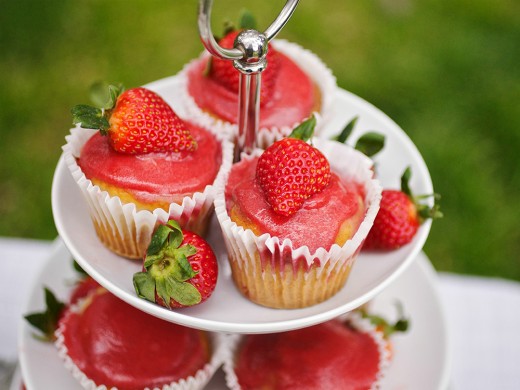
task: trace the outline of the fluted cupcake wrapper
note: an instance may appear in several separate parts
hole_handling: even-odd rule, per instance
[[[321,99],[320,111],[313,114],[320,118],[314,134],[319,135],[320,129],[324,127],[333,116],[333,108],[334,98],[337,86],[335,77],[332,72],[319,57],[312,52],[294,43],[281,39],[276,39],[271,42],[275,48],[289,57],[314,81],[320,91]],[[188,118],[201,125],[219,129],[230,141],[234,141],[238,132],[238,126],[218,118],[200,108],[188,92],[188,80],[187,74],[190,68],[202,58],[210,55],[205,51],[199,59],[194,60],[187,64],[178,76],[181,86],[180,90]],[[264,149],[276,141],[289,135],[299,121],[289,126],[271,127],[263,127],[258,130],[256,143],[258,147]]]
[[[320,247],[312,254],[307,246],[294,247],[290,239],[282,240],[267,233],[260,236],[255,235],[250,229],[245,229],[232,221],[226,208],[225,185],[221,188],[215,199],[215,212],[222,230],[235,283],[240,291],[252,301],[265,306],[285,309],[307,307],[328,299],[343,287],[365,239],[378,212],[382,189],[378,181],[373,178],[372,160],[350,147],[336,142],[314,137],[313,143],[328,159],[332,170],[347,182],[353,182],[361,185],[365,195],[364,201],[366,209],[365,217],[353,237],[341,246],[334,244],[329,248]],[[262,151],[256,150],[254,156],[260,155]]]
[[[210,337],[212,348],[212,353],[210,361],[206,364],[193,375],[175,382],[163,385],[162,387],[146,388],[144,390],[196,390],[203,389],[223,363],[231,344],[231,340],[227,338],[224,334],[216,333],[208,333]],[[99,390],[118,389],[115,387],[108,387],[103,384],[97,384],[84,373],[74,362],[68,354],[68,350],[65,344],[64,327],[66,317],[81,312],[81,308],[88,298],[88,297],[79,301],[69,308],[55,333],[56,338],[55,345],[58,351],[58,354],[64,363],[65,367],[85,390]]]
[[[374,325],[367,319],[362,317],[359,312],[353,311],[340,317],[340,320],[347,323],[360,332],[370,335],[376,344],[379,351],[379,367],[377,375],[369,390],[375,390],[380,389],[382,382],[390,365],[391,359],[391,355],[388,346],[389,341],[384,338],[382,332],[378,331]],[[225,378],[227,387],[232,390],[242,390],[234,368],[238,349],[243,338],[248,337],[248,335],[227,335],[226,347],[223,353],[223,363],[222,368],[225,374]]]
[[[141,258],[146,251],[155,227],[160,223],[165,223],[170,219],[176,219],[183,228],[199,234],[204,234],[213,211],[213,203],[217,189],[223,186],[225,176],[231,167],[233,159],[233,144],[220,134],[216,134],[209,129],[222,144],[222,163],[213,184],[206,186],[203,192],[197,192],[190,196],[184,197],[181,204],[171,203],[168,210],[158,208],[153,211],[137,210],[135,203],[123,203],[119,197],[110,195],[86,177],[77,163],[82,147],[97,131],[75,127],[66,138],[67,143],[63,147],[63,158],[87,203],[91,218],[98,237],[112,251],[122,256],[135,259]]]

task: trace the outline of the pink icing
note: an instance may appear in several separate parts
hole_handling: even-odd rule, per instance
[[[346,220],[356,214],[358,207],[359,192],[355,184],[346,184],[333,172],[329,185],[321,192],[314,195],[305,201],[303,207],[294,214],[288,217],[275,213],[267,202],[263,192],[255,179],[257,158],[250,160],[243,160],[234,166],[231,172],[226,189],[226,197],[228,212],[234,204],[240,207],[241,212],[264,233],[268,233],[281,239],[287,238],[291,240],[294,248],[307,245],[312,253],[320,247],[329,248],[333,245],[338,234],[341,224]]]
[[[315,86],[312,80],[293,62],[285,55],[279,52],[280,62],[279,72],[276,81],[275,91],[268,102],[263,102],[260,114],[260,127],[274,127],[291,126],[310,116],[316,106]],[[207,111],[228,122],[237,123],[238,109],[238,95],[203,74],[206,67],[207,57],[193,63],[188,72],[188,91],[200,108]]]
[[[197,126],[189,124],[192,137],[198,142],[197,150],[193,152],[169,153],[154,153],[139,155],[134,155],[119,153],[113,150],[110,146],[107,138],[98,133],[89,139],[82,149],[78,163],[87,178],[99,180],[130,192],[138,200],[145,203],[149,203],[157,200],[162,201],[172,198],[177,199],[195,192],[204,190],[205,186],[213,183],[220,167],[222,154],[220,142],[211,134]]]
[[[170,323],[149,315],[127,304],[105,290],[95,294],[84,310],[80,313],[69,312],[61,324],[68,355],[81,371],[98,385],[116,386],[120,389],[138,389],[158,387],[192,375],[206,364],[209,358],[207,341],[203,332]]]
[[[370,389],[372,384],[377,380],[380,358],[378,345],[369,334],[357,331],[337,320],[333,320],[319,325],[290,332],[246,336],[239,349],[235,361],[235,372],[242,389],[251,389],[268,388],[273,390],[294,389],[346,389],[359,390]]]

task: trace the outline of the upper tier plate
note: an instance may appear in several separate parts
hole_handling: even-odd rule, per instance
[[[52,207],[57,230],[74,257],[83,268],[102,285],[128,303],[148,313],[172,322],[206,330],[242,333],[266,333],[300,328],[328,320],[356,308],[372,298],[386,287],[411,264],[423,246],[430,230],[431,222],[427,221],[420,228],[412,243],[398,250],[385,253],[361,253],[352,271],[346,286],[330,299],[320,304],[303,309],[289,310],[270,309],[254,304],[242,296],[234,286],[218,223],[213,219],[208,240],[218,256],[220,270],[216,290],[207,302],[192,308],[170,311],[137,297],[132,282],[132,275],[141,269],[141,264],[118,256],[106,249],[99,241],[90,220],[86,204],[62,159],[59,160],[54,178],[52,192]],[[356,140],[360,134],[373,129],[386,135],[385,149],[376,156],[377,171],[383,187],[399,188],[401,174],[408,165],[412,167],[411,189],[418,194],[432,194],[433,190],[428,170],[421,156],[414,145],[401,129],[383,113],[362,99],[343,90],[338,90],[335,102],[336,114],[323,130],[322,137],[339,133],[343,126],[355,116],[359,117],[355,130],[349,139]],[[182,117],[181,103],[176,99],[175,91],[179,83],[174,76],[148,85],[164,97]]]

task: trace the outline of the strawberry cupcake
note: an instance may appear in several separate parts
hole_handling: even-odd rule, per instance
[[[176,219],[182,227],[200,234],[204,233],[213,210],[212,205],[216,188],[222,185],[224,173],[230,169],[233,156],[233,145],[218,134],[214,134],[211,130],[181,119],[175,113],[160,96],[145,88],[135,88],[123,92],[112,87],[112,100],[102,109],[86,106],[76,106],[73,110],[74,120],[77,125],[66,138],[67,143],[64,147],[64,160],[87,202],[96,233],[105,246],[119,255],[134,259],[142,258],[150,241],[153,230],[160,223],[165,223],[170,219]]]
[[[276,390],[305,388],[306,389],[347,389],[366,390],[379,388],[382,379],[389,364],[389,354],[386,346],[387,342],[369,321],[354,313],[343,319],[337,319],[303,329],[281,333],[253,335],[248,335],[241,338],[235,337],[235,343],[228,352],[223,366],[228,386],[231,390],[248,389],[265,389]]]
[[[312,115],[313,113],[321,116],[325,121],[331,114],[332,99],[336,85],[335,79],[331,72],[317,56],[295,44],[282,40],[274,40],[269,45],[266,70],[262,74],[262,84],[260,96],[260,109],[259,130],[257,134],[257,145],[263,149],[275,141],[288,135],[293,127]],[[180,75],[184,87],[186,107],[190,117],[208,126],[218,127],[233,140],[237,133],[239,72],[233,67],[232,61],[215,58],[204,52],[201,57],[188,64]],[[232,31],[218,42],[222,47],[231,48],[239,31]]]
[[[304,123],[287,138],[278,141],[264,151],[258,150],[250,156],[243,156],[242,160],[233,166],[227,178],[225,187],[218,193],[215,202],[216,213],[222,230],[235,283],[244,296],[256,303],[273,308],[298,308],[310,306],[328,299],[343,287],[362,245],[372,225],[378,210],[382,187],[373,178],[372,161],[360,152],[340,143],[314,138],[311,146],[301,138],[301,130],[308,128],[308,123]]]
[[[223,349],[219,336],[167,322],[147,314],[123,302],[103,288],[99,287],[90,289],[85,296],[67,309],[59,322],[55,344],[66,366],[84,389],[99,389],[116,388],[120,390],[147,389],[202,389],[221,364]]]

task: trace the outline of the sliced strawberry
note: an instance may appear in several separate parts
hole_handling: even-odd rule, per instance
[[[331,176],[329,163],[322,153],[303,139],[309,139],[312,135],[315,124],[315,118],[311,117],[295,129],[288,138],[277,141],[264,151],[257,163],[256,178],[265,195],[268,202],[276,213],[287,216],[292,215],[301,208],[305,200],[324,189],[328,184]]]
[[[154,233],[144,261],[144,271],[134,274],[133,281],[136,292],[139,297],[159,304],[168,308],[178,308],[196,305],[205,301],[213,292],[216,285],[218,273],[218,264],[215,256],[209,244],[199,236],[191,232],[182,230],[176,221],[171,220],[165,225],[160,225]]]
[[[153,152],[171,152],[194,151],[197,145],[186,125],[160,96],[154,92],[144,88],[135,88],[123,91],[123,87],[109,86],[108,101],[102,108],[98,108],[86,105],[75,106],[72,110],[73,122],[85,128],[98,129],[105,135],[109,136],[110,143],[115,150],[122,153],[135,154],[143,154]]]

